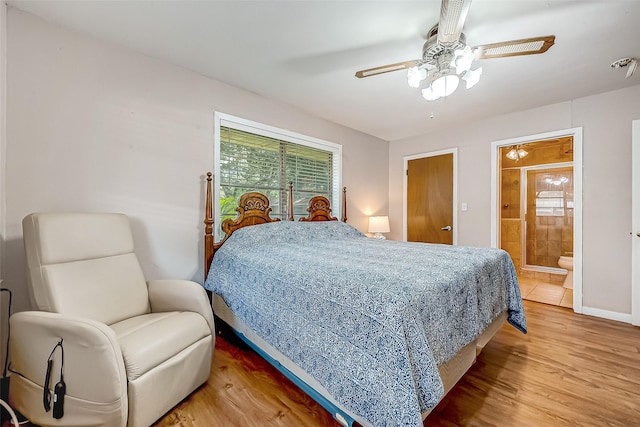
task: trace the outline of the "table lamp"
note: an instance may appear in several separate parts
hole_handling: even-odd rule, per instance
[[[389,221],[388,216],[369,216],[369,222],[368,233],[374,233],[373,238],[382,240],[386,239],[382,233],[386,233],[390,232]]]

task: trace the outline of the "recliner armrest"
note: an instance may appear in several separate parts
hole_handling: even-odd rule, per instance
[[[112,329],[102,323],[89,319],[46,312],[27,311],[14,314],[10,317],[11,336],[11,366],[12,376],[16,375],[41,390],[44,384],[48,358],[57,342],[62,338],[64,350],[64,378],[67,396],[117,408],[125,422],[127,417],[127,381],[125,368],[120,346]],[[51,389],[59,381],[61,358],[59,349],[52,357],[54,361],[50,385]],[[42,391],[37,399],[34,395],[35,402],[21,402],[30,405],[36,404],[42,410]],[[34,408],[30,408],[29,413],[35,414]],[[13,379],[10,394],[13,388]]]
[[[212,332],[212,336],[215,337],[215,329],[212,309],[205,291],[201,285],[195,282],[186,280],[149,280],[148,285],[149,299],[152,312],[185,311],[196,312],[203,316],[206,320]]]

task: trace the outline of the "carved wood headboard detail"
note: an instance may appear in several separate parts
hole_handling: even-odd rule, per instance
[[[242,195],[239,201],[239,206],[235,209],[239,214],[236,219],[232,219],[228,218],[223,221],[221,227],[226,237],[218,244],[221,245],[228,236],[238,229],[247,226],[272,222],[280,221],[280,218],[272,219],[269,214],[272,210],[269,205],[269,199],[264,195],[258,192],[250,192]]]
[[[307,212],[309,213],[307,217],[300,218],[299,221],[337,221],[337,217],[332,217],[331,214],[330,202],[326,197],[322,196],[315,196],[310,199],[309,206]]]
[[[308,215],[305,217],[299,218],[299,221],[338,221],[336,217],[331,216],[332,209],[329,199],[323,196],[315,196],[310,199],[308,208],[307,209]],[[342,215],[340,220],[343,222],[347,222],[347,212],[346,195],[347,191],[346,187],[343,187],[342,210]],[[289,198],[290,202],[290,211],[289,220],[295,220],[291,212],[293,212],[293,207],[292,198],[293,192],[292,183],[290,182]]]
[[[225,233],[225,237],[219,242],[214,242],[213,225],[214,227],[213,205],[212,172],[206,172],[206,195],[204,224],[205,228],[204,275],[206,280],[213,257],[216,251],[234,232],[242,227],[279,221],[281,219],[270,217],[271,209],[269,205],[269,199],[260,192],[251,192],[243,194],[236,209],[239,216],[235,219],[227,219],[222,222],[221,228]],[[315,196],[310,200],[307,217],[299,219],[302,221],[333,221],[338,219],[331,216],[331,209],[329,200],[323,196]],[[293,221],[293,183],[289,182],[288,220]],[[347,222],[346,209],[346,187],[343,187],[342,221]]]

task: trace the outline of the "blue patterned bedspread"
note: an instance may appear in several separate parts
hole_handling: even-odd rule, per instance
[[[282,221],[240,229],[234,233],[216,253],[205,287],[221,296],[234,313],[260,336],[321,383],[337,401],[375,426],[422,426],[421,413],[435,406],[443,395],[443,387],[437,367],[478,336],[503,311],[508,310],[508,322],[526,334],[526,322],[514,268],[508,253],[498,249],[480,248],[373,240],[347,224],[335,221],[310,223]]]

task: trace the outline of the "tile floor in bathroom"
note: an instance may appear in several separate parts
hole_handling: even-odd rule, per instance
[[[518,277],[521,294],[523,299],[568,308],[573,308],[573,290],[564,288],[561,284],[552,283],[543,279],[531,277]]]

